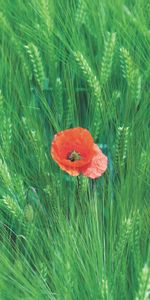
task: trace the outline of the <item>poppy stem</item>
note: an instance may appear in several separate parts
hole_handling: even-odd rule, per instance
[[[80,199],[80,192],[81,184],[79,176],[77,176],[77,202],[79,205],[80,206],[81,206]]]
[[[77,176],[78,190],[80,186],[80,183],[79,176]]]

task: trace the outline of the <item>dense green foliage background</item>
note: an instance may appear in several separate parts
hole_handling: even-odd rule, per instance
[[[0,269],[0,299],[9,300],[45,299],[56,300],[106,300],[148,300],[150,292],[150,251],[149,244],[150,222],[150,183],[149,179],[150,161],[149,155],[150,145],[149,133],[150,63],[150,3],[145,0],[116,0],[112,1],[98,0],[1,0],[0,27],[0,91]],[[109,163],[107,172],[97,180],[92,180],[79,176],[79,180],[62,172],[49,155],[49,150],[54,134],[60,130],[78,126],[85,127],[91,132],[96,142],[108,157]]]

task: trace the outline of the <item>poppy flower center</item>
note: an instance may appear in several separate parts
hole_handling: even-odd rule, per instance
[[[73,162],[77,160],[80,160],[81,157],[79,153],[74,150],[75,151],[73,151],[69,154],[68,159]]]

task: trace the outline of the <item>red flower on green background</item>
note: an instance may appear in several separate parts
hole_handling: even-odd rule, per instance
[[[53,159],[54,159],[61,169],[73,176],[78,176],[76,175],[82,174],[93,179],[99,177],[106,171],[107,167],[108,160],[106,156],[102,152],[99,148],[97,144],[95,144],[93,138],[88,130],[83,128],[77,127],[78,128],[68,129],[60,132],[55,135],[51,147],[51,154]]]

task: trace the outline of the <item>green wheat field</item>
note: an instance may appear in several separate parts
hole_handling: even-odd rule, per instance
[[[150,300],[150,154],[150,27],[150,1],[144,0],[0,0],[0,7],[0,167],[0,300]],[[50,155],[51,143],[55,134],[59,131],[76,127],[87,128],[109,161],[107,170],[102,177],[95,180],[82,176],[71,176],[60,169]]]

